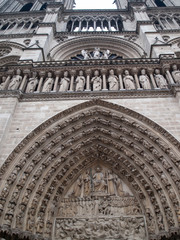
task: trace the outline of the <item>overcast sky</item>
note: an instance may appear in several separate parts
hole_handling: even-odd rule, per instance
[[[75,0],[76,4],[75,10],[76,9],[115,9],[116,7],[116,5],[111,3],[113,3],[113,0]]]

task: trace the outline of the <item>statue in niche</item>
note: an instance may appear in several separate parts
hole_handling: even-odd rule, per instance
[[[19,87],[22,81],[22,78],[20,74],[21,74],[21,70],[19,68],[16,72],[16,76],[15,74],[10,81],[8,88],[8,90],[17,90]]]
[[[54,83],[54,79],[52,77],[52,73],[50,72],[48,72],[48,76],[45,80],[44,85],[42,91],[43,92],[50,92],[52,89],[52,87]]]
[[[102,80],[100,76],[99,77],[99,72],[97,69],[94,73],[94,76],[91,80],[91,81],[93,84],[93,91],[100,91],[102,88]]]
[[[80,197],[81,196],[82,182],[82,177],[79,177],[78,180],[77,180],[73,190],[73,193],[72,193],[74,197]]]
[[[125,195],[125,193],[124,193],[121,179],[117,178],[119,177],[117,175],[114,179],[115,184],[117,193],[117,195],[121,197]]]
[[[102,173],[100,168],[98,167],[97,166],[95,174],[93,176],[93,183],[94,191],[97,192],[105,192],[106,190],[107,185],[104,179],[105,179],[104,174]]]
[[[159,69],[155,69],[155,75],[154,73],[155,80],[157,84],[158,87],[162,89],[166,89],[167,88],[167,84],[166,80],[163,75],[160,74],[160,70]]]
[[[30,93],[34,92],[38,83],[37,72],[33,72],[32,77],[33,78],[29,78],[28,85],[27,83],[26,93]]]
[[[139,80],[141,85],[143,89],[151,89],[150,81],[148,75],[146,74],[146,70],[144,69],[141,70],[141,75],[139,76]]]
[[[110,50],[106,49],[108,50],[104,50],[103,53],[103,59],[108,59],[110,55]]]
[[[90,179],[90,175],[89,171],[86,171],[86,172],[83,177],[84,189],[84,196],[88,196],[89,195],[91,190]]]
[[[100,59],[101,57],[100,48],[96,47],[93,52],[93,59]]]
[[[61,78],[60,87],[59,91],[62,92],[67,92],[69,88],[70,80],[70,78],[68,78],[68,71],[66,71],[64,72],[64,76],[65,77]]]
[[[176,64],[175,63],[172,67],[173,71],[172,70],[172,75],[174,79],[175,83],[180,84],[180,70],[178,69]]]
[[[108,194],[113,195],[115,194],[115,177],[113,173],[111,172],[113,171],[108,171],[107,176],[107,182]]]
[[[79,71],[79,75],[76,79],[76,91],[83,91],[84,90],[85,82],[85,77],[83,75],[83,71]]]
[[[0,86],[0,90],[4,90],[6,79],[5,75],[4,77],[3,75],[2,80]]]
[[[109,88],[109,90],[116,91],[118,90],[119,86],[118,81],[118,77],[114,75],[114,70],[110,70],[109,73],[110,74],[108,78]]]
[[[123,80],[125,85],[125,87],[127,90],[131,90],[135,89],[134,79],[133,76],[130,75],[128,70],[125,70],[124,74],[125,73]]]
[[[89,60],[90,58],[88,51],[83,49],[81,52],[82,56],[83,56],[84,60]]]

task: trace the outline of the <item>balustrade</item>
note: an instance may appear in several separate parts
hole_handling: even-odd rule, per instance
[[[132,68],[108,68],[84,69],[77,70],[73,69],[71,70],[65,69],[53,71],[36,71],[28,69],[20,70],[21,69],[14,70],[10,70],[3,75],[1,72],[0,89],[2,91],[11,91],[18,90],[27,94],[32,93],[38,94],[39,93],[43,93],[57,92],[61,93],[68,92],[86,92],[115,91],[132,91],[155,90],[168,89],[171,85],[180,84],[180,71],[176,64],[172,65],[172,66],[165,64],[162,69],[158,68],[154,69],[150,68],[145,69],[136,67]]]

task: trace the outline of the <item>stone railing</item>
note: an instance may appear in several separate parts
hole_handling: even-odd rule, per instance
[[[171,86],[180,84],[180,73],[179,66],[173,62],[169,64],[162,64],[152,63],[138,66],[137,60],[134,65],[130,64],[126,64],[122,65],[118,64],[101,64],[101,60],[97,62],[93,60],[94,66],[87,66],[83,60],[84,65],[80,66],[73,65],[73,60],[71,65],[66,63],[66,66],[56,66],[51,63],[39,63],[34,66],[19,64],[16,66],[8,66],[8,69],[3,69],[0,73],[1,77],[0,84],[0,93],[16,91],[19,91],[25,94],[52,93],[76,93],[80,92],[88,95],[89,92],[97,93],[106,92],[130,92],[139,91],[144,92],[148,90],[153,91],[169,90]]]

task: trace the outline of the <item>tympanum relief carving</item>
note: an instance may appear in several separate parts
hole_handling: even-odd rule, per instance
[[[120,239],[135,240],[146,239],[146,235],[144,218],[139,204],[126,184],[115,174],[110,170],[104,167],[98,165],[90,168],[80,175],[76,182],[71,187],[63,199],[60,200],[57,209],[57,213],[54,230],[54,239],[61,239],[72,240],[77,239]]]

